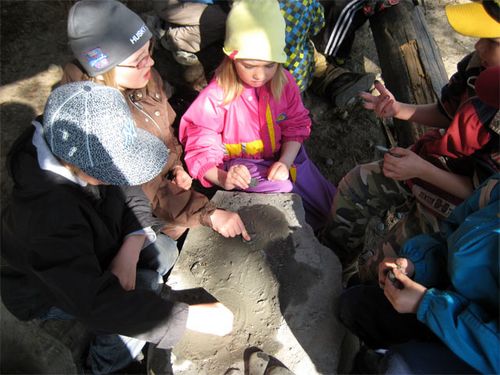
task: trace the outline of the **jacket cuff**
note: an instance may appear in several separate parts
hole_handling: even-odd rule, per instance
[[[209,201],[205,206],[202,211],[200,217],[200,224],[202,225],[213,229],[212,224],[210,217],[212,214],[217,208],[217,207],[213,202]]]
[[[166,327],[165,334],[162,339],[158,342],[157,346],[162,349],[170,349],[180,340],[184,333],[186,329],[186,324],[188,316],[189,309],[189,305],[182,303],[176,303],[173,307],[170,313],[170,318],[167,326]]]
[[[426,291],[418,307],[416,314],[417,319],[421,322],[425,323],[425,316],[428,310],[430,304],[433,297],[434,292],[433,294],[434,289],[432,288]]]
[[[202,185],[204,187],[208,188],[213,187],[213,184],[209,181],[204,178],[204,174],[205,175],[207,171],[216,166],[217,165],[209,163],[204,165],[198,170],[197,177],[198,175],[198,179]]]
[[[291,136],[289,137],[283,136],[282,140],[282,144],[286,142],[293,141],[297,142],[302,143],[309,137],[305,136]]]

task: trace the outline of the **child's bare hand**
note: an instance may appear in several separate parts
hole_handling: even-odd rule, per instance
[[[180,187],[185,190],[189,190],[191,188],[192,184],[192,179],[191,177],[183,168],[179,166],[174,171],[175,175],[174,176],[173,182]]]
[[[379,91],[380,95],[376,96],[366,92],[361,93],[360,96],[364,102],[363,104],[364,108],[374,111],[377,117],[385,118],[392,117],[397,117],[401,109],[401,106],[399,102],[395,100],[394,95],[390,91],[386,89],[384,85],[378,81],[375,81],[374,87]]]
[[[232,312],[222,304],[217,302],[215,303],[210,303],[194,305],[189,306],[188,319],[187,317],[186,328],[195,331],[219,336],[223,336],[228,334],[232,331],[234,316]]]
[[[384,286],[384,293],[388,300],[393,305],[394,309],[400,313],[416,313],[421,300],[423,297],[427,289],[422,285],[415,282],[398,269],[394,269],[394,277],[401,283],[402,287],[401,289],[396,287],[392,282],[386,282]]]
[[[233,212],[219,209],[216,209],[210,216],[211,223],[214,230],[220,234],[225,237],[234,237],[238,235],[242,236],[244,240],[249,241],[251,240],[250,236],[249,236],[244,224],[240,217],[238,213]]]
[[[396,258],[389,257],[386,257],[379,263],[378,268],[378,282],[380,287],[383,288],[385,284],[387,276],[388,271],[393,270],[391,269],[397,268],[395,262]]]
[[[118,278],[123,289],[128,291],[135,289],[136,275],[136,269],[140,251],[144,242],[145,238],[144,236],[128,236],[125,240],[109,266],[110,271]]]
[[[410,277],[414,276],[414,266],[412,261],[406,258],[400,258],[386,257],[379,263],[378,270],[378,275],[379,287],[384,288],[387,279],[387,275],[390,270],[398,269],[399,270],[406,275]]]
[[[135,289],[136,275],[136,264],[128,260],[127,256],[122,253],[118,253],[115,257],[111,263],[110,267],[110,271],[119,279],[120,284],[124,290],[128,291]]]
[[[273,163],[269,169],[267,178],[271,181],[283,181],[288,179],[289,175],[289,169],[285,163],[278,161],[274,163]]]
[[[384,155],[383,172],[386,177],[401,181],[422,176],[428,162],[423,159],[411,150],[398,147],[394,147],[390,151]]]
[[[250,183],[251,177],[250,173],[248,169],[245,165],[234,165],[229,168],[223,186],[225,190],[232,190],[238,188],[244,190],[248,188]]]

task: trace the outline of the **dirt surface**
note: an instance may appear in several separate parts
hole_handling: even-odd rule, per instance
[[[0,96],[1,146],[1,162],[3,167],[8,148],[20,132],[30,125],[31,119],[42,113],[44,104],[53,86],[61,78],[61,66],[71,58],[66,37],[66,16],[74,0],[26,1],[10,1],[2,0],[0,4],[1,10],[1,80]],[[314,125],[311,137],[306,144],[309,155],[317,164],[320,169],[332,182],[337,183],[342,176],[356,164],[373,160],[379,157],[372,145],[385,143],[385,136],[380,124],[371,113],[365,111],[359,102],[341,111],[322,100],[309,94],[305,98],[306,105],[310,110]],[[442,0],[425,1],[427,20],[443,56],[448,75],[453,73],[457,61],[473,48],[474,39],[458,36],[447,24],[443,9],[445,4],[464,1]],[[380,73],[375,48],[369,28],[367,23],[357,34],[351,58],[347,63],[347,67],[355,71],[366,71]],[[168,52],[159,49],[155,55],[160,72],[168,80],[177,82],[182,73],[182,68],[173,64]],[[11,184],[2,166],[1,181],[2,207],[7,201],[6,191],[10,190]],[[138,12],[148,11],[148,1],[128,0],[127,4]]]

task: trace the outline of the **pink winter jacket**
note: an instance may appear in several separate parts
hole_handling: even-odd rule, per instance
[[[270,89],[266,86],[258,88],[245,87],[243,93],[236,99],[229,104],[223,105],[223,91],[218,85],[215,79],[202,91],[181,119],[179,133],[179,138],[185,149],[185,161],[192,177],[198,179],[206,188],[213,185],[204,178],[205,173],[214,166],[221,166],[224,161],[234,158],[265,159],[275,159],[279,153],[282,142],[293,141],[302,142],[307,139],[310,133],[311,122],[308,111],[303,105],[299,89],[290,73],[284,70],[288,81],[285,85],[281,97],[278,102],[273,99]]]

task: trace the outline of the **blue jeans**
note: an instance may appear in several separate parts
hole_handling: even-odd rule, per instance
[[[113,334],[107,335],[97,335],[91,344],[89,350],[88,363],[94,374],[108,374],[124,368],[130,364],[140,353],[146,342],[141,340],[121,335]],[[136,284],[136,289],[145,289],[154,291],[160,294],[163,283],[163,277],[173,266],[178,256],[178,251],[176,242],[164,234],[159,234],[156,241],[145,248],[141,251],[139,261],[137,265]],[[39,318],[43,320],[73,320],[73,316],[56,307],[53,307],[46,313]]]

